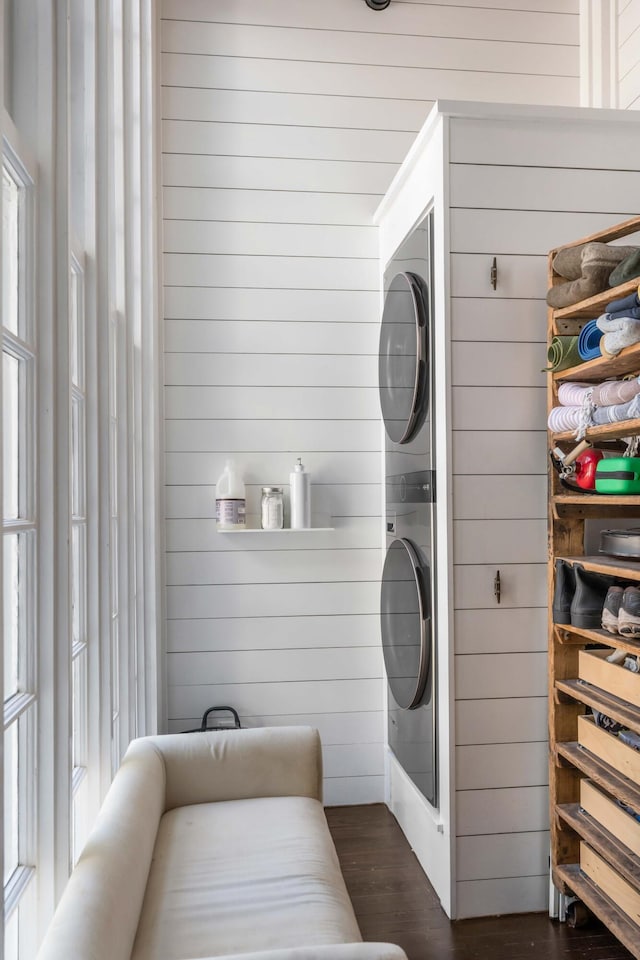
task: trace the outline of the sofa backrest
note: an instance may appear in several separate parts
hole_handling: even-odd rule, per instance
[[[299,796],[322,800],[322,758],[320,738],[317,730],[309,727],[286,727],[259,728],[178,735],[165,735],[149,739],[161,753],[165,761],[166,779],[165,810],[196,803],[275,796]]]
[[[90,836],[69,880],[38,955],[38,960],[129,960],[137,928],[159,823],[165,804],[165,771],[162,756],[148,739],[139,739],[131,743],[109,790]]]

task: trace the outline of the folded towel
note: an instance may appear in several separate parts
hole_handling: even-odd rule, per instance
[[[550,365],[545,369],[556,372],[561,371],[580,364],[581,358],[578,349],[578,336],[557,336],[552,339],[547,352],[547,358]]]
[[[582,411],[582,406],[558,406],[551,409],[548,416],[548,429],[553,433],[559,433],[577,430],[580,426]]]
[[[606,313],[621,313],[630,309],[640,308],[640,298],[637,293],[633,293],[625,297],[611,302],[606,306]]]
[[[610,275],[618,263],[637,251],[638,247],[625,247],[596,242],[590,242],[585,244],[560,250],[554,258],[553,267],[556,273],[567,278],[567,282],[554,285],[547,291],[547,304],[556,309],[566,307],[593,296],[607,289]]]
[[[592,421],[594,425],[602,425],[615,422],[623,421],[629,419],[635,419],[640,417],[640,393],[627,403],[596,407],[592,414]]]
[[[601,356],[600,341],[603,332],[598,328],[596,320],[591,320],[585,324],[580,333],[578,341],[578,350],[581,358],[586,361],[597,358]]]
[[[594,388],[594,384],[572,381],[568,381],[560,384],[558,388],[558,400],[561,405],[568,406],[581,406],[586,397],[589,393],[593,393]]]

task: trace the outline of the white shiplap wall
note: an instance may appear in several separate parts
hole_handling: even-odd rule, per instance
[[[640,109],[640,0],[618,0],[618,88],[619,106],[623,108]]]
[[[376,229],[370,218],[436,97],[572,104],[578,100],[578,0],[501,0],[428,3],[404,0],[377,14],[361,0],[215,0],[163,0],[162,61],[164,252],[166,348],[166,458],[169,730],[189,728],[210,703],[232,703],[247,725],[310,722],[319,727],[324,742],[326,803],[373,801],[383,799],[383,687],[377,616],[380,566],[380,441],[376,362],[379,307]],[[256,513],[261,484],[286,484],[295,457],[302,456],[312,475],[313,504],[320,523],[332,517],[335,533],[224,536],[214,531],[214,485],[227,455],[233,454],[246,477],[250,512]]]
[[[546,405],[545,357],[547,265],[546,251],[633,216],[629,203],[638,176],[633,147],[637,134],[631,123],[609,135],[605,125],[528,123],[526,115],[509,123],[455,119],[451,122],[449,182],[450,196],[452,401],[456,742],[455,746],[457,917],[545,909],[548,896],[548,835],[546,445]],[[497,255],[498,283],[494,293],[487,284],[491,256]],[[503,593],[498,607],[491,592],[495,570],[500,569]],[[610,143],[616,139],[616,160],[612,162]],[[471,269],[475,259],[483,269]],[[628,149],[631,158],[619,160]]]

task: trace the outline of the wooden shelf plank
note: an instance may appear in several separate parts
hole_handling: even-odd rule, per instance
[[[551,500],[553,504],[562,505],[591,506],[605,509],[610,506],[638,507],[640,504],[640,495],[618,495],[591,493],[582,493],[561,493],[552,496]]]
[[[628,374],[637,372],[640,368],[640,342],[623,349],[617,356],[609,358],[602,356],[567,369],[554,373],[552,378],[557,382],[574,380],[579,381],[590,381],[599,382],[612,377],[622,377]],[[635,278],[637,287],[639,278]]]
[[[640,580],[640,560],[636,560],[599,555],[580,556],[562,557],[571,564],[577,563],[582,565],[585,569],[611,576],[632,581]]]
[[[553,310],[554,321],[566,319],[594,319],[604,313],[608,304],[613,301],[637,292],[640,282],[640,278],[636,277],[620,285],[605,290],[594,296],[567,307]]]
[[[576,742],[556,743],[557,754],[566,760],[613,796],[636,809],[640,809],[640,787],[628,778],[619,773]]]
[[[640,709],[619,698],[591,684],[581,680],[573,679],[559,680],[555,681],[556,689],[616,720],[635,732],[640,733]]]
[[[640,641],[610,633],[602,629],[594,630],[589,630],[568,625],[555,624],[558,639],[560,643],[585,645],[585,643],[604,644],[616,649],[621,649],[635,656],[640,656]]]
[[[640,887],[640,859],[576,803],[557,805],[556,811],[570,827],[574,830],[586,841],[624,877],[635,886]]]
[[[640,927],[636,924],[615,904],[598,889],[593,883],[580,869],[578,864],[565,864],[554,867],[554,881],[557,877],[558,886],[565,886],[589,908],[608,928],[630,952],[636,959],[640,960]]]
[[[592,441],[612,439],[640,434],[640,419],[637,418],[599,426],[589,427],[586,432],[585,437]],[[554,442],[569,441],[575,441],[575,431],[566,431],[551,435]]]

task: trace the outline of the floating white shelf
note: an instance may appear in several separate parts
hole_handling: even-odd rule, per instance
[[[336,529],[333,527],[309,527],[311,528],[295,529],[290,528],[272,529],[253,528],[235,529],[217,529],[217,532],[223,534],[253,534],[257,533],[264,534],[298,534],[322,532],[328,532]]]

